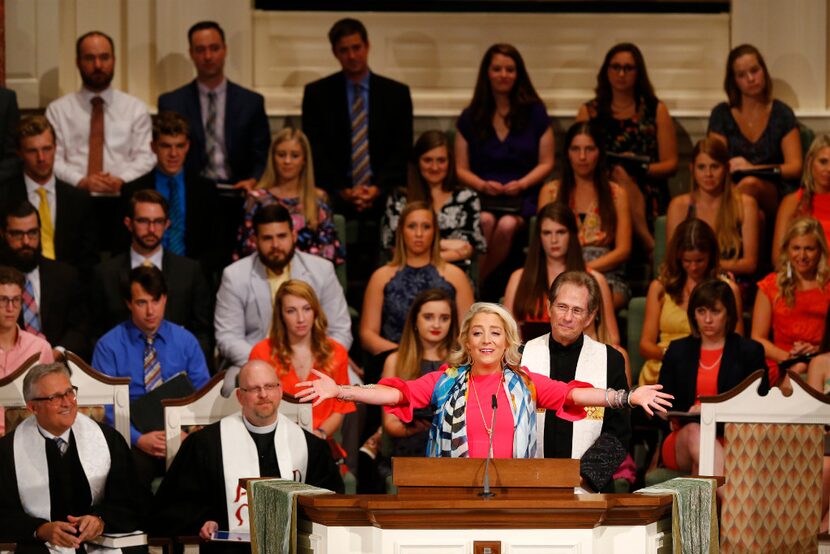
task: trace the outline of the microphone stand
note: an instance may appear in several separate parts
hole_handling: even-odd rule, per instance
[[[493,438],[495,430],[495,421],[497,406],[497,399],[496,394],[493,394],[491,399],[493,412],[491,422],[491,432],[489,438],[489,446],[488,455],[485,464],[485,468],[483,482],[483,491],[477,495],[483,498],[493,498],[496,494],[490,491],[489,472],[489,465],[490,461],[493,456]]]

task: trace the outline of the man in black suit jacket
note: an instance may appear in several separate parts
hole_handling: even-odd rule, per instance
[[[210,267],[218,267],[215,226],[213,220],[216,215],[216,188],[214,183],[183,168],[190,145],[189,138],[190,128],[183,116],[172,112],[161,112],[154,121],[152,148],[157,158],[157,165],[152,171],[123,186],[121,192],[127,214],[130,210],[130,199],[136,191],[149,189],[158,191],[165,199],[169,208],[168,221],[170,228],[163,240],[165,248],[178,255],[198,259]]]
[[[15,91],[0,86],[0,186],[19,177],[20,171],[20,165],[19,160],[15,154],[15,130],[20,119],[20,114]]]
[[[317,185],[327,191],[335,204],[336,211],[350,213],[383,208],[382,200],[384,193],[406,184],[407,164],[413,139],[413,111],[409,88],[403,84],[370,72],[367,62],[369,47],[367,32],[362,23],[353,19],[344,19],[336,22],[328,34],[333,53],[343,70],[305,86],[302,108],[302,125],[312,147]],[[368,129],[369,175],[362,174],[355,183],[352,164],[352,110],[356,96],[355,87],[360,90],[364,102],[368,99]]]
[[[246,89],[227,80],[224,74],[224,62],[227,51],[224,32],[216,22],[204,21],[195,24],[188,30],[189,52],[197,72],[196,79],[180,88],[161,95],[158,100],[158,111],[174,111],[184,116],[190,124],[192,145],[187,157],[187,170],[201,174],[217,182],[234,184],[238,188],[251,189],[264,171],[270,143],[270,131],[262,95]],[[216,94],[215,143],[206,131],[210,117],[209,94]]]
[[[46,257],[68,263],[82,270],[90,268],[97,262],[96,239],[91,200],[88,192],[56,179],[53,171],[56,147],[54,130],[48,119],[40,115],[24,118],[17,127],[17,153],[22,163],[23,175],[10,181],[4,189],[4,206],[9,207],[27,200],[40,211],[41,194],[45,193],[54,233],[52,238],[47,237],[41,224],[41,243],[42,251]],[[53,246],[47,254],[42,246],[51,240]]]
[[[130,249],[98,265],[93,272],[92,300],[94,319],[94,332],[96,338],[128,318],[130,314],[123,299],[122,288],[132,268],[149,263],[161,269],[168,288],[165,319],[183,326],[196,336],[208,361],[212,359],[212,315],[210,311],[211,295],[200,264],[194,260],[174,254],[162,246],[163,235],[170,224],[168,216],[168,205],[164,198],[155,190],[139,190],[132,196],[125,224],[132,237]]]
[[[3,263],[12,266],[25,274],[24,304],[19,323],[21,328],[44,337],[52,346],[62,346],[85,359],[89,359],[90,351],[87,289],[83,285],[78,270],[66,263],[42,258],[40,243],[40,227],[38,211],[26,200],[8,209],[0,227],[0,252]],[[33,306],[27,306],[27,295],[31,297]]]

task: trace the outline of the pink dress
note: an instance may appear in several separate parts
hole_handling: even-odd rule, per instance
[[[468,391],[466,420],[469,456],[473,458],[487,458],[489,446],[489,440],[484,424],[489,428],[493,413],[491,398],[497,391],[497,405],[494,438],[494,458],[513,458],[514,421],[504,386],[499,387],[501,372],[486,375],[474,376],[472,385]],[[401,391],[402,399],[399,404],[386,407],[387,412],[398,417],[405,422],[411,422],[413,415],[413,410],[429,406],[435,386],[447,366],[414,380],[406,381],[396,378],[382,379],[379,384],[393,387]],[[590,384],[578,381],[564,383],[536,373],[528,372],[536,388],[538,409],[555,410],[557,416],[569,421],[577,421],[585,417],[584,407],[566,404],[568,393],[575,388],[593,387]]]

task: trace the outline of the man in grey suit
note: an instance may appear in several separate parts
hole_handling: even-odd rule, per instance
[[[323,258],[295,251],[294,246],[296,235],[289,212],[277,203],[259,209],[252,219],[258,251],[225,268],[217,295],[214,318],[215,335],[220,354],[228,365],[238,367],[246,362],[253,346],[268,336],[272,321],[274,296],[280,284],[290,279],[304,280],[314,289],[328,320],[328,334],[348,349],[352,345],[351,322],[344,293],[337,279],[333,264]]]

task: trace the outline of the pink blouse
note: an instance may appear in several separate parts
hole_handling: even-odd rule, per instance
[[[489,428],[493,415],[491,396],[497,393],[497,406],[495,428],[493,436],[494,458],[512,458],[515,426],[506,391],[503,386],[499,386],[501,373],[497,372],[493,374],[474,376],[467,398],[467,411],[466,415],[469,456],[475,458],[486,458],[489,450],[489,439],[485,427]],[[429,405],[436,383],[448,366],[446,365],[437,371],[431,372],[415,380],[405,381],[398,378],[385,378],[378,383],[395,388],[402,392],[402,398],[399,404],[385,407],[386,411],[406,422],[411,422],[414,410]],[[575,388],[593,387],[590,384],[578,381],[567,383],[554,380],[540,374],[528,372],[536,388],[537,396],[537,409],[555,410],[557,416],[569,421],[576,421],[585,417],[585,411],[583,407],[566,404],[568,393]]]

